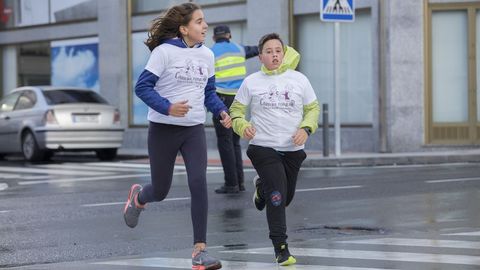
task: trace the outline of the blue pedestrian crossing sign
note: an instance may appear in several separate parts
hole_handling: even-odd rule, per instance
[[[320,0],[320,18],[322,21],[337,22],[354,22],[355,13],[354,0]]]

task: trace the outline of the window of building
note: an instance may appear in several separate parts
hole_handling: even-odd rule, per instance
[[[373,108],[374,96],[372,42],[372,21],[370,10],[356,11],[355,23],[342,23],[340,28],[341,38],[341,44],[340,53],[341,57],[340,76],[341,81],[340,85],[341,97],[340,112],[342,125],[349,124],[364,124],[371,125],[373,121]],[[328,103],[330,112],[334,112],[334,24],[320,21],[318,14],[301,16],[296,17],[296,29],[297,37],[296,46],[301,55],[301,59],[298,69],[308,77],[316,93],[319,103]],[[334,114],[329,112],[329,121],[333,122]]]
[[[426,52],[428,69],[427,74],[427,109],[426,113],[427,119],[427,143],[438,144],[474,144],[480,142],[480,125],[478,121],[480,114],[479,100],[477,92],[477,86],[480,81],[480,67],[477,60],[480,50],[480,3],[465,3],[443,4],[430,4],[428,8],[428,23]]]
[[[49,85],[51,81],[50,78],[51,74],[50,49],[49,43],[40,42],[36,43],[23,44],[18,46],[18,80],[20,86],[33,85]]]
[[[144,0],[132,0],[132,10],[133,14],[145,13],[158,11],[165,10],[175,5],[177,5],[187,2],[184,0],[164,0],[160,1]],[[238,2],[244,2],[247,0],[193,0],[195,1],[190,1],[198,4],[203,7],[204,6],[219,4],[231,3]]]
[[[97,0],[0,0],[0,29],[7,29],[26,26],[39,25],[62,22],[84,20],[93,19],[97,18]]]

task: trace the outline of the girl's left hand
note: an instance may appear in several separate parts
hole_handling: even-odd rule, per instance
[[[223,110],[220,114],[220,115],[222,119],[221,121],[220,119],[220,121],[225,128],[229,128],[233,125],[232,124],[231,118],[228,113],[224,111]]]
[[[308,136],[307,132],[303,129],[298,129],[295,134],[296,135],[292,136],[294,144],[298,146],[303,145],[305,144],[308,138]]]

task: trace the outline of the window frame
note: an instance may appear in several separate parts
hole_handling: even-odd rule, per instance
[[[424,0],[425,20],[424,26],[425,40],[424,44],[425,70],[425,142],[430,145],[468,145],[480,143],[480,123],[477,117],[477,73],[476,46],[480,46],[480,44],[476,44],[476,20],[477,12],[480,12],[480,2],[431,3],[427,0]],[[432,64],[433,58],[432,51],[432,21],[433,13],[440,11],[467,11],[467,43],[468,49],[467,53],[468,57],[467,61],[468,69],[468,95],[467,99],[468,113],[468,119],[466,122],[448,123],[435,123],[433,120],[433,79]]]

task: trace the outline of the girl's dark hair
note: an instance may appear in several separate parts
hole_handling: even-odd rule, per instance
[[[270,33],[265,35],[260,39],[258,46],[260,54],[261,53],[262,53],[264,45],[267,41],[272,40],[274,39],[279,40],[282,45],[283,48],[284,44],[282,40],[279,35],[280,34],[274,33]]]
[[[201,8],[197,4],[191,3],[182,3],[184,4],[177,5],[170,8],[152,21],[152,25],[149,31],[147,40],[145,43],[151,52],[156,47],[161,44],[164,40],[177,37],[181,38],[179,27],[187,25],[190,21],[192,17],[193,12]]]

